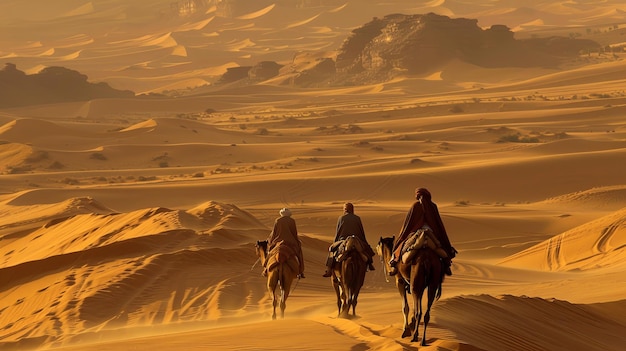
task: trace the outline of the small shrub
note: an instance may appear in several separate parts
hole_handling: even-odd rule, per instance
[[[78,185],[80,183],[77,179],[71,178],[65,178],[61,180],[61,184],[62,183],[69,185]]]
[[[61,163],[57,161],[54,162],[48,166],[48,169],[61,169],[66,167]]]
[[[465,111],[461,105],[454,105],[447,111],[454,113],[461,113]]]
[[[48,152],[46,151],[37,151],[35,152],[25,159],[25,162],[29,163],[33,163],[45,160],[49,158]]]
[[[107,158],[104,154],[100,153],[93,153],[90,155],[90,159],[99,160],[103,160],[101,161],[107,160]]]

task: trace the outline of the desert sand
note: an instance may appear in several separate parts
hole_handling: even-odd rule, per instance
[[[1,3],[0,63],[12,62],[29,74],[51,64],[69,67],[116,88],[142,93],[187,90],[191,93],[152,99],[106,99],[0,109],[0,349],[5,350],[445,350],[623,350],[626,340],[626,67],[625,54],[586,56],[571,66],[560,68],[483,68],[453,61],[436,72],[371,85],[305,89],[270,82],[212,92],[209,82],[228,68],[265,60],[290,61],[297,51],[329,52],[336,49],[353,28],[386,13],[435,13],[479,19],[480,25],[505,24],[522,35],[624,26],[626,6],[619,2],[543,1],[531,6],[522,1],[475,1],[391,1],[360,6],[350,0],[302,9],[290,9],[270,2],[248,12],[222,17],[213,6],[187,7],[167,1],[61,1],[52,9],[47,2],[8,0]],[[353,202],[372,246],[382,237],[398,235],[417,186],[432,192],[454,246],[459,252],[432,312],[426,347],[402,338],[401,298],[375,256],[376,270],[367,273],[354,318],[337,318],[335,295],[329,280],[322,277],[326,256],[344,201]],[[303,243],[306,278],[299,280],[288,299],[285,319],[271,320],[271,308],[253,243],[267,238],[280,208],[290,207]]]

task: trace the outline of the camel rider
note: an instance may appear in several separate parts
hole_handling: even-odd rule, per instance
[[[365,251],[364,253],[368,258],[367,264],[370,271],[375,270],[372,258],[375,254],[373,250],[367,241],[365,234],[363,225],[360,217],[354,214],[354,208],[353,204],[348,202],[343,205],[343,214],[338,219],[336,229],[336,235],[334,239],[334,243],[353,235],[362,241]],[[332,274],[332,268],[335,262],[334,252],[329,252],[326,264],[326,270],[323,276],[329,278]]]
[[[298,278],[305,278],[303,271],[304,271],[304,262],[301,244],[298,234],[295,220],[291,218],[292,212],[287,208],[282,208],[279,212],[280,216],[275,220],[273,229],[268,239],[268,253],[281,241],[293,249],[297,254],[299,265],[299,271]],[[267,275],[267,267],[264,268],[263,275]]]
[[[403,244],[411,234],[420,229],[427,230],[431,230],[439,244],[443,250],[436,250],[441,257],[444,271],[447,275],[451,275],[451,259],[456,255],[456,250],[452,247],[443,223],[439,213],[437,205],[432,201],[431,193],[426,188],[418,188],[415,192],[416,201],[409,210],[402,228],[393,246],[393,255],[390,264],[392,268],[389,274],[393,275],[397,273],[396,264],[400,258]]]

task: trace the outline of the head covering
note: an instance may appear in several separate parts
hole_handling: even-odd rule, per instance
[[[344,204],[344,212],[350,213],[354,213],[354,207],[352,203],[348,202]]]
[[[292,213],[291,212],[288,208],[282,208],[279,212],[279,214],[283,217],[287,216],[287,217],[291,216]]]
[[[431,193],[425,188],[417,188],[416,191],[416,197],[420,198],[419,197],[421,196],[424,200],[429,201],[431,201]]]

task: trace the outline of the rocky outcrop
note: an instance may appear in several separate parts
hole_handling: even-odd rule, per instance
[[[0,73],[0,107],[11,107],[40,104],[76,101],[86,101],[99,98],[114,98],[135,97],[134,92],[113,89],[107,83],[91,83],[87,81],[88,77],[76,71],[62,67],[47,67],[36,74],[28,75],[21,71],[13,63],[7,63]]]
[[[287,79],[277,80],[283,83],[303,87],[357,85],[383,82],[400,75],[416,75],[434,72],[451,61],[456,60],[487,68],[506,67],[556,67],[567,60],[571,60],[581,53],[597,50],[601,45],[593,41],[563,37],[536,38],[521,40],[515,39],[514,34],[506,25],[494,25],[487,29],[479,28],[477,19],[455,18],[430,13],[422,15],[391,14],[382,18],[377,18],[354,30],[334,55],[324,56],[320,53],[298,53],[279,73]],[[266,62],[256,70],[267,73],[261,75],[249,66],[229,69],[219,82],[232,82],[243,79],[248,83],[272,77],[278,64],[271,67]]]
[[[278,75],[280,70],[284,66],[272,61],[263,61],[250,68],[248,72],[248,78],[252,81],[261,81],[269,79],[274,77]]]
[[[216,83],[217,85],[221,85],[236,82],[247,84],[250,84],[266,80],[274,77],[278,75],[280,70],[283,66],[273,61],[263,61],[253,66],[241,66],[228,68],[226,72],[222,75]]]
[[[594,49],[600,46],[593,41],[558,37],[516,40],[509,28],[503,25],[495,25],[487,29],[480,28],[475,19],[458,18],[454,19],[432,13],[423,15],[410,15],[394,14],[381,18],[376,18],[363,26],[354,30],[351,36],[342,45],[336,59],[337,74],[336,81],[349,81],[356,84],[385,80],[400,72],[404,74],[418,74],[432,71],[450,61],[456,59],[483,67],[508,67],[555,66],[584,50]]]
[[[216,83],[217,85],[230,83],[242,80],[248,78],[248,73],[253,66],[240,66],[236,67],[227,68],[227,70],[219,79]]]

